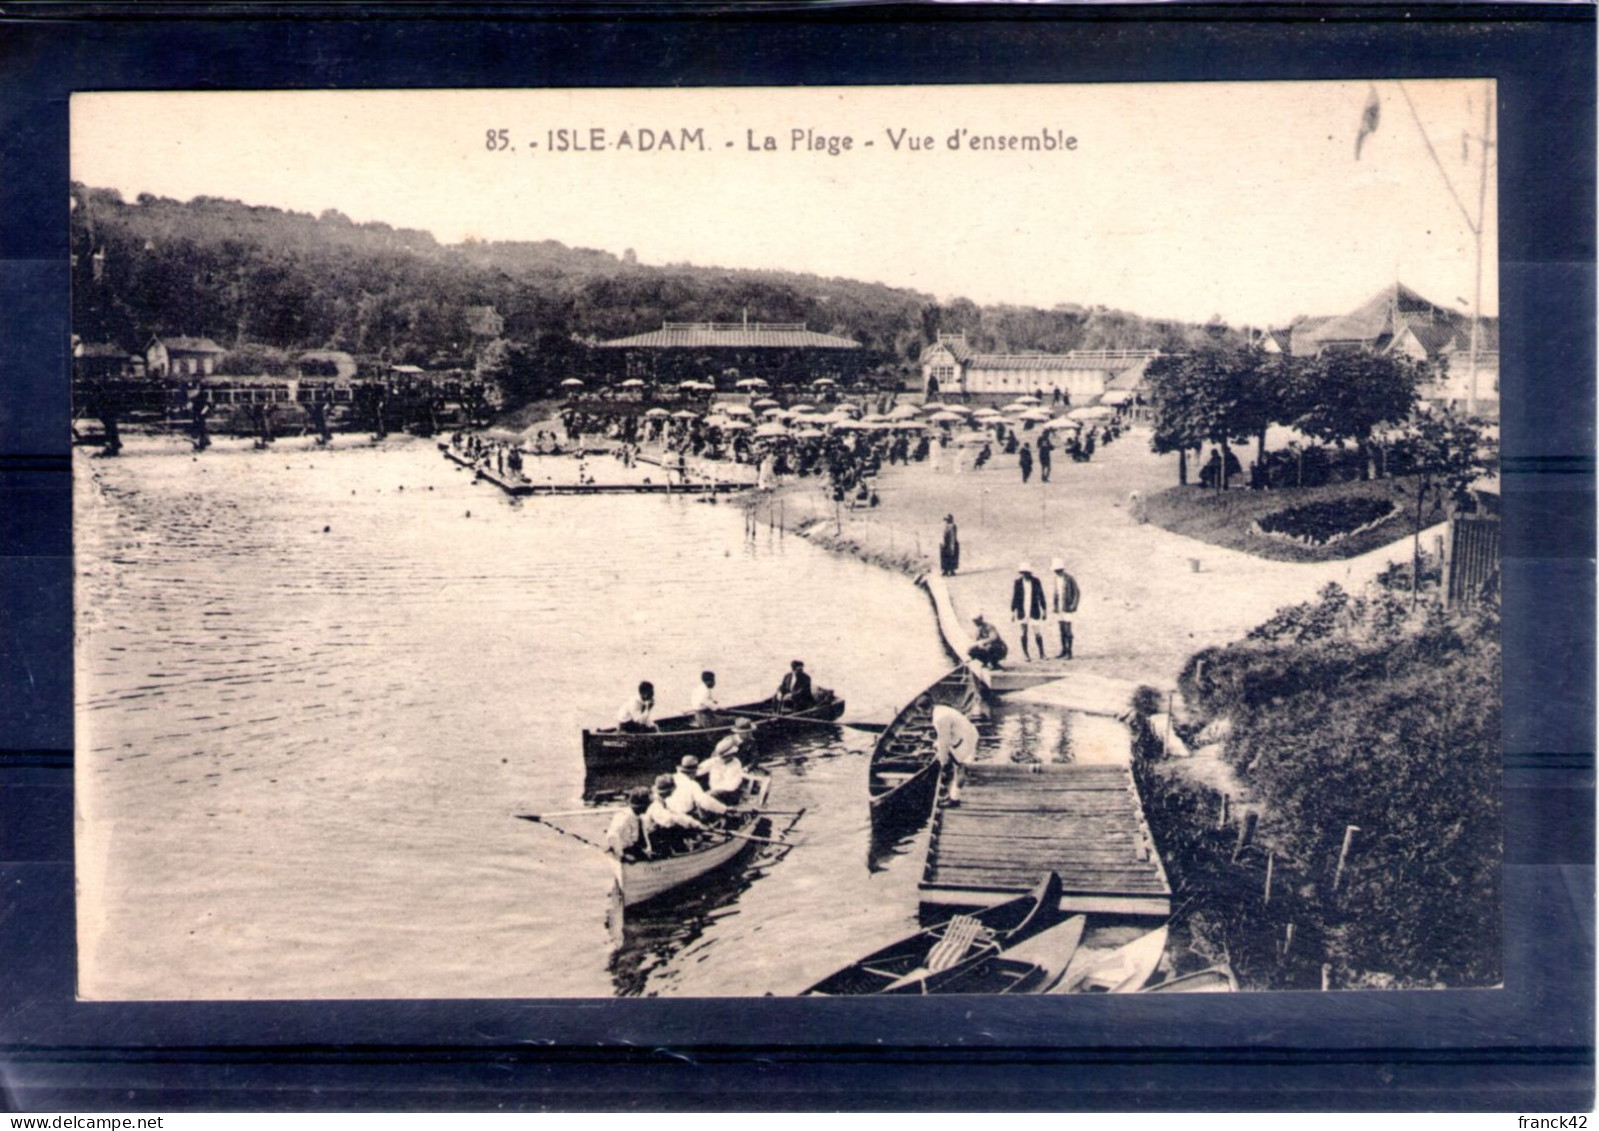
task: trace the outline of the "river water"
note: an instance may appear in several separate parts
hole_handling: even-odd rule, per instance
[[[921,841],[868,865],[867,733],[827,729],[793,744],[794,764],[775,766],[771,804],[806,809],[787,854],[763,852],[698,898],[657,913],[631,914],[619,939],[606,926],[611,866],[597,851],[514,814],[579,807],[583,782],[579,730],[607,721],[640,678],[654,680],[663,714],[683,709],[703,667],[717,670],[724,703],[768,694],[794,657],[849,701],[848,718],[883,720],[948,667],[928,600],[907,580],[762,528],[749,535],[739,508],[657,496],[546,497],[514,502],[445,462],[432,444],[411,440],[323,453],[283,441],[272,451],[214,450],[197,459],[168,449],[76,461],[80,993],[106,999],[715,995],[790,993],[914,926]],[[606,820],[592,815],[557,823],[597,839]],[[570,479],[575,462],[548,460],[529,472]],[[603,481],[621,471],[602,459],[592,468]]]

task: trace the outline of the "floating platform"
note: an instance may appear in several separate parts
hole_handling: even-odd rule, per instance
[[[629,494],[690,495],[731,493],[750,489],[751,484],[728,481],[691,480],[687,483],[539,483],[508,473],[504,474],[471,459],[452,448],[441,445],[441,449],[448,460],[475,473],[476,477],[492,484],[513,497]]]
[[[920,892],[922,915],[988,906],[1030,891],[1044,873],[1053,869],[1062,879],[1061,911],[1156,917],[1170,916],[1171,888],[1144,818],[1141,801],[1129,767],[1121,765],[1028,765],[971,763],[958,806],[941,805],[935,815]]]

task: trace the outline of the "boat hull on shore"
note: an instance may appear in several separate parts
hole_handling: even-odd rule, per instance
[[[698,727],[692,714],[659,719],[655,731],[631,732],[611,728],[582,731],[582,745],[585,768],[585,793],[591,795],[642,784],[649,776],[674,770],[685,755],[703,759],[731,732],[737,717],[749,718],[754,726],[754,740],[741,755],[746,764],[758,760],[761,743],[789,734],[814,731],[819,724],[834,722],[842,716],[847,705],[842,698],[830,697],[804,710],[779,715],[771,699],[724,708],[720,713],[728,721],[714,727]]]
[[[869,772],[869,794],[873,840],[888,841],[914,831],[931,816],[945,767],[937,760],[930,712],[917,706],[923,694],[931,697],[934,703],[955,707],[970,716],[982,699],[982,684],[964,664],[939,679],[906,705],[878,738],[872,754]]]
[[[618,868],[623,907],[632,907],[660,899],[732,863],[754,848],[755,842],[737,837],[722,837],[702,847],[676,855],[661,858],[623,861]],[[763,776],[749,779],[745,785],[745,795],[737,807],[729,811],[738,815],[738,819],[727,827],[728,831],[754,835],[765,818],[759,813],[768,795],[771,779]]]

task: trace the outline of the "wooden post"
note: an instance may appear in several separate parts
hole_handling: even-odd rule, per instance
[[[1235,864],[1245,849],[1251,844],[1258,819],[1258,813],[1254,811],[1247,811],[1239,823],[1239,831],[1236,845],[1231,858]],[[1268,889],[1268,902],[1270,882],[1268,877],[1267,885]],[[1270,865],[1268,861],[1268,876]]]
[[[1321,989],[1324,993],[1330,989],[1330,977],[1331,965],[1324,962],[1321,966]]]
[[[1268,857],[1264,884],[1263,905],[1269,906],[1273,881],[1274,863],[1274,852],[1268,851]]]
[[[1217,826],[1218,830],[1224,829],[1228,823],[1229,817],[1230,795],[1224,792],[1221,796],[1221,803],[1219,811]]]
[[[1290,921],[1286,926],[1284,940],[1282,950],[1282,956],[1285,960],[1288,956],[1293,942],[1295,931],[1295,924]]]
[[[1353,825],[1347,825],[1335,871],[1332,887],[1333,893],[1338,891],[1345,866],[1353,835],[1360,830],[1359,826]]]
[[[1174,692],[1169,692],[1165,726],[1162,741],[1162,756],[1170,756],[1170,748],[1169,741],[1171,736],[1172,720],[1172,710],[1174,702]]]

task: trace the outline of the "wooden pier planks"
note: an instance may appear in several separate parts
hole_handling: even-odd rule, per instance
[[[1128,767],[1116,765],[1025,765],[971,764],[959,806],[942,806],[935,817],[921,889],[922,909],[983,906],[1030,889],[1044,872],[1054,870],[1063,880],[1062,910],[1162,916],[1170,913],[1170,887],[1143,817],[1141,803]]]

